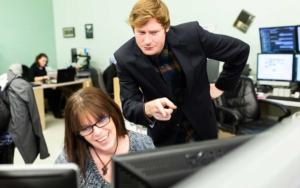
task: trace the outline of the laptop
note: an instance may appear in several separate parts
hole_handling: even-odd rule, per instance
[[[55,79],[50,79],[50,82],[53,83],[59,83],[70,82],[75,80],[76,70],[73,68],[69,68],[67,69],[59,69],[57,72],[57,78]]]

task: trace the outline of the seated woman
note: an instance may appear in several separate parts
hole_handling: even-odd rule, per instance
[[[102,90],[92,87],[88,87],[80,90],[73,94],[68,100],[65,109],[65,129],[64,148],[58,157],[55,162],[56,164],[69,163],[74,163],[79,165],[81,171],[79,179],[80,183],[80,187],[110,187],[112,173],[111,159],[113,155],[117,155],[124,154],[146,150],[155,148],[154,147],[151,137],[136,132],[126,131],[124,119],[121,111],[117,104],[106,94]]]
[[[37,56],[36,57],[35,61],[32,65],[29,70],[28,77],[28,81],[31,82],[37,82],[51,79],[47,75],[47,73],[45,67],[46,67],[48,62],[48,58],[46,54],[41,53]],[[61,99],[61,92],[58,88],[57,90],[55,87],[53,88],[44,89],[44,96],[48,101],[49,106],[54,115],[55,118],[63,118],[59,106]]]

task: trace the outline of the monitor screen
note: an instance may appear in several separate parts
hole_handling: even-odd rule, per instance
[[[110,64],[116,64],[117,62],[115,58],[110,58],[109,60]]]
[[[300,54],[296,54],[295,57],[295,80],[293,81],[297,82],[300,82]]]
[[[294,54],[258,54],[257,63],[257,80],[274,81],[280,81],[289,82],[293,81],[293,64]]]
[[[298,37],[297,36],[298,39],[298,52],[300,52],[300,24],[298,27],[297,25],[297,29]]]
[[[259,28],[260,39],[261,43],[261,52],[264,53],[288,52],[295,52],[296,50],[296,42],[297,44],[296,37],[296,26],[286,26],[284,27],[279,27],[263,28]]]
[[[78,175],[79,171],[77,165],[73,164],[62,164],[58,165],[24,165],[20,166],[12,165],[0,165],[0,185],[6,188],[14,188],[18,187],[27,188],[60,188],[62,187],[67,188],[75,188],[79,187],[78,180]]]
[[[163,188],[172,186],[201,168],[220,158],[231,151],[255,136],[253,135],[244,135],[225,139],[218,139],[207,141],[197,142],[172,146],[157,148],[156,149],[137,153],[132,153],[124,155],[113,156],[112,161],[112,167],[113,171],[112,176],[112,187],[116,188],[125,187]]]

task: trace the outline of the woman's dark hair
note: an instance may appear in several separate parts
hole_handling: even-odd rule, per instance
[[[47,60],[46,67],[48,63],[48,58],[46,54],[42,53],[41,52],[38,56],[37,54],[34,64],[38,67],[40,67],[39,60],[40,59],[43,57],[47,58]]]
[[[71,162],[78,164],[85,180],[86,176],[85,161],[90,157],[89,148],[91,144],[85,140],[85,138],[79,135],[87,113],[91,114],[96,120],[106,115],[110,115],[115,125],[116,129],[117,137],[124,137],[127,133],[124,118],[120,109],[118,105],[106,94],[101,90],[97,88],[93,87],[88,87],[79,90],[72,95],[67,101],[65,109],[65,135],[64,140],[65,150],[68,157]]]

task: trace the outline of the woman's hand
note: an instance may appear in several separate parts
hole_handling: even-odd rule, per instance
[[[46,75],[42,77],[44,78],[43,79],[51,80],[49,79],[51,78],[47,75]]]

